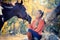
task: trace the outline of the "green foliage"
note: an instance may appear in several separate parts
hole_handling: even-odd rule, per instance
[[[57,7],[57,6],[60,2],[60,0],[44,0],[46,1],[42,0],[40,1],[43,1],[39,3],[42,3],[40,4],[48,8],[49,9],[51,9]]]
[[[51,30],[51,29],[57,31],[55,32],[59,37],[60,35],[60,15],[56,18],[56,22],[55,20],[52,26],[51,24],[49,25],[48,26],[46,29],[49,33]]]
[[[22,20],[20,23],[20,33],[22,34],[26,34],[26,30],[27,28],[25,24],[24,24]]]
[[[18,20],[19,19],[15,16],[16,17],[13,17],[6,22],[9,23],[5,26],[4,27],[5,32],[6,30],[5,34],[9,34],[14,35],[18,33],[24,34],[25,35],[27,31],[26,32],[27,27],[26,22],[23,22],[23,20]],[[18,24],[19,23],[19,26],[16,26],[16,22]],[[4,31],[3,30],[3,32],[4,32]],[[17,22],[18,21],[18,23]]]
[[[15,22],[19,20],[18,19],[15,15],[15,17],[13,17],[9,20],[8,21],[8,26],[9,26],[13,23],[17,23]]]
[[[57,31],[59,32],[60,28],[60,15],[59,17],[58,15],[57,20],[54,25]]]

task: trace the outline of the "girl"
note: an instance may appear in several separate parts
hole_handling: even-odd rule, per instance
[[[27,33],[28,39],[29,40],[40,40],[42,36],[42,32],[44,25],[44,20],[42,19],[43,15],[43,12],[40,10],[38,10],[36,14],[36,18],[30,25],[29,23],[29,28]]]

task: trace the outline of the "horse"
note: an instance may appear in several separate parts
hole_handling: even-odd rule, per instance
[[[18,3],[14,6],[10,4],[7,4],[2,2],[2,5],[1,5],[3,8],[2,12],[3,14],[4,22],[5,22],[11,18],[15,16],[19,17],[17,18],[22,18],[23,20],[27,20],[30,24],[31,22],[31,16],[27,14],[26,9],[24,6],[25,5],[22,5],[23,2],[21,0],[21,3]],[[1,25],[0,30],[2,27]],[[3,22],[2,26],[4,24]]]

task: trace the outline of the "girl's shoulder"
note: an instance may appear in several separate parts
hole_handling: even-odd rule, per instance
[[[39,22],[43,22],[45,25],[45,21],[42,17],[39,21]]]

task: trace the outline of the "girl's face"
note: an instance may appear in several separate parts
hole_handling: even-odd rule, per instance
[[[40,12],[38,10],[36,13],[36,18],[40,18],[41,16]]]

